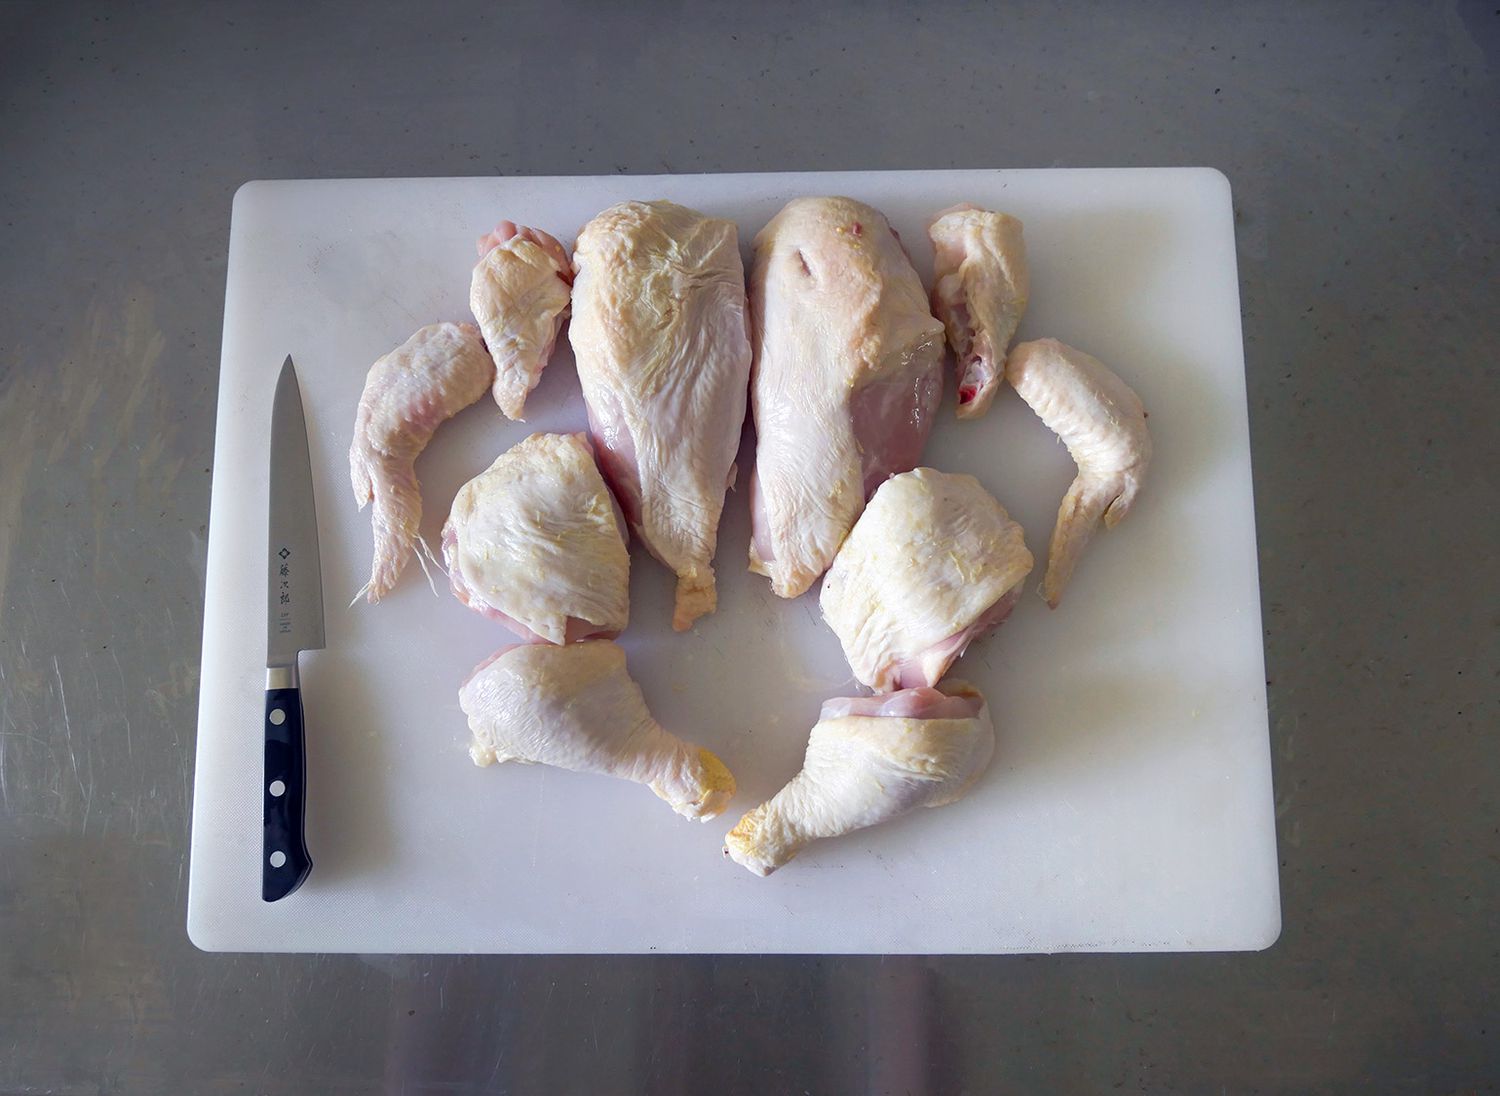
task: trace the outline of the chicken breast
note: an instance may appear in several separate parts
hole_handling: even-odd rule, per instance
[[[497,370],[492,390],[496,403],[509,419],[521,421],[527,396],[535,388],[551,356],[570,301],[572,274],[566,251],[554,237],[541,231],[502,220],[494,231],[479,238],[477,248],[480,258],[471,278],[470,306]]]
[[[765,877],[786,864],[813,840],[838,836],[885,822],[915,809],[948,805],[965,795],[992,760],[995,732],[984,699],[971,685],[953,681],[940,691],[922,687],[873,698],[839,698],[825,703],[818,723],[812,728],[802,770],[770,800],[743,816],[726,838],[725,854],[751,871]]]
[[[594,640],[564,646],[524,645],[502,649],[478,667],[460,691],[459,699],[473,735],[470,754],[477,765],[513,761],[607,775],[644,784],[682,816],[703,821],[722,813],[735,792],[735,782],[727,767],[711,752],[686,742],[662,728],[650,715],[638,685],[627,675],[624,651],[612,641]]]
[[[1118,524],[1131,510],[1150,462],[1153,446],[1141,400],[1128,385],[1097,359],[1052,338],[1018,344],[1007,362],[1006,377],[1021,396],[1066,445],[1079,470],[1060,507],[1051,542],[1042,592],[1050,607],[1056,608],[1070,577],[1101,518],[1108,529]]]
[[[879,692],[936,685],[969,644],[1000,624],[1012,609],[1034,563],[1020,527],[974,477],[920,468],[890,478],[877,490],[841,548],[825,578],[819,598],[824,619],[839,638],[857,680]]]
[[[899,241],[882,213],[852,199],[833,197],[790,201],[757,235],[750,287],[754,362],[751,397],[757,434],[756,464],[751,483],[752,531],[750,570],[768,576],[778,597],[795,597],[806,591],[827,568],[872,491],[889,476],[918,464],[941,393],[942,326],[929,312],[926,294]]]
[[[408,562],[419,536],[421,501],[414,463],[441,423],[478,400],[491,385],[496,371],[477,329],[471,324],[438,323],[421,328],[397,349],[379,359],[369,371],[358,408],[349,456],[353,492],[360,509],[373,502],[374,554],[370,579],[360,592],[372,603],[389,593]]]
[[[673,570],[678,579],[673,627],[682,631],[717,605],[712,559],[725,493],[735,476],[735,458],[745,415],[750,358],[743,273],[735,225],[665,201],[623,203],[602,212],[582,229],[576,245],[571,342],[600,464],[634,532],[652,555]]]
[[[988,410],[1003,378],[1007,350],[1025,311],[1031,289],[1021,222],[1013,217],[962,203],[940,213],[928,229],[934,249],[935,280],[931,298],[933,312],[945,325],[948,342],[954,354],[958,390],[957,416],[961,419],[979,418]]]
[[[615,637],[628,622],[629,561],[623,521],[597,468],[585,434],[534,434],[503,454],[485,471],[458,490],[441,541],[453,592],[462,603],[508,626],[526,641],[559,644],[592,637]]]

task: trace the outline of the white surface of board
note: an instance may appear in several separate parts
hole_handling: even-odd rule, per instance
[[[1242,343],[1229,184],[1207,168],[255,182],[234,199],[213,479],[188,917],[191,939],[209,950],[408,952],[1014,952],[1262,949],[1278,937],[1280,921]],[[457,685],[509,633],[426,585],[415,563],[386,602],[346,607],[367,576],[372,535],[350,492],[346,452],[367,367],[424,323],[465,319],[474,238],[504,217],[549,230],[569,243],[586,219],[617,200],[668,198],[739,222],[741,249],[788,198],[848,194],[885,211],[930,286],[929,217],[959,200],[1005,211],[1024,220],[1033,290],[1020,338],[1054,336],[1102,358],[1137,390],[1149,410],[1156,457],[1139,503],[1122,526],[1096,536],[1057,612],[1035,595],[1057,506],[1074,473],[1067,452],[1008,387],[983,421],[958,423],[950,385],[924,463],[976,475],[1022,524],[1039,565],[1017,611],[953,669],[987,694],[999,737],[995,763],[964,801],[811,847],[773,877],[758,879],[720,854],[723,833],[794,774],[823,699],[859,692],[812,594],[786,602],[746,571],[748,442],[720,531],[718,612],[682,635],[670,631],[672,579],[634,545],[628,663],[661,723],[719,753],[738,778],[740,792],[726,815],[702,825],[684,821],[640,785],[532,766],[474,767]],[[308,843],[316,866],[298,893],[274,905],[260,901],[261,770],[269,416],[274,379],[286,354],[295,356],[306,406],[323,556],[329,646],[301,661],[308,739]],[[520,424],[506,422],[488,397],[441,428],[420,462],[426,539],[433,545],[457,487],[530,432],[586,427],[566,336]]]

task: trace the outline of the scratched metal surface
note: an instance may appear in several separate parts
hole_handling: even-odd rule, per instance
[[[395,3],[227,6],[5,3],[0,15],[0,1092],[40,1093],[626,1091],[955,1091],[1479,1089],[1500,1083],[1496,695],[1500,592],[1495,283],[1499,17],[1493,4],[1084,5],[884,6],[679,5],[651,14],[472,3],[423,14]],[[986,960],[234,957],[195,953],[182,923],[213,405],[230,195],[248,177],[1181,163],[1221,166],[1236,186],[1283,871],[1284,936],[1267,954],[1230,957],[1072,957]]]

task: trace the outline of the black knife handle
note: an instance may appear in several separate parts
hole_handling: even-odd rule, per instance
[[[305,842],[304,819],[306,792],[306,773],[302,701],[298,687],[266,690],[264,737],[262,900],[273,902],[288,896],[300,886],[313,866]]]

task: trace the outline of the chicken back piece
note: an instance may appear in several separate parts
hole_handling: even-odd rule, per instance
[[[358,408],[349,457],[353,492],[360,509],[373,502],[374,555],[370,579],[360,593],[373,603],[390,592],[408,562],[419,534],[421,499],[414,463],[441,423],[478,400],[491,385],[496,371],[477,329],[471,324],[439,323],[421,328],[399,347],[376,361],[369,371]]]
[[[564,643],[594,637],[613,638],[627,626],[629,564],[624,524],[597,468],[585,434],[534,434],[504,453],[485,471],[459,489],[442,535],[442,548],[453,592],[463,604],[506,625],[527,642]]]
[[[569,335],[600,465],[637,537],[678,579],[673,627],[682,631],[716,606],[713,558],[725,493],[732,480],[746,406],[750,357],[743,272],[734,222],[709,217],[668,201],[622,203],[602,212],[583,228],[576,243],[572,320]]]
[[[813,840],[842,835],[883,822],[921,807],[940,807],[962,798],[989,764],[994,748],[994,730],[984,698],[971,685],[950,681],[939,690],[925,687],[876,697],[827,700],[810,735],[802,770],[769,801],[746,814],[726,837],[726,854],[754,873],[765,877],[785,864]]]
[[[936,685],[968,645],[1002,623],[1015,604],[1033,562],[1021,528],[974,477],[920,468],[891,478],[879,487],[843,544],[825,578],[819,598],[823,616],[838,637],[857,680],[879,692]]]
[[[503,648],[478,667],[460,690],[459,699],[473,735],[470,754],[477,765],[514,761],[608,775],[644,784],[682,816],[703,821],[722,813],[735,792],[735,779],[712,752],[683,741],[660,726],[648,712],[640,689],[627,673],[624,650],[609,640],[593,640],[564,646],[526,645]]]
[[[495,365],[493,397],[506,417],[521,422],[526,398],[536,386],[549,361],[570,301],[572,270],[565,249],[555,238],[545,232],[504,221],[476,242],[480,258],[472,273],[470,306]]]
[[[958,389],[957,416],[961,419],[979,418],[988,410],[1003,378],[1006,352],[1025,311],[1031,290],[1021,221],[1013,217],[962,203],[940,213],[928,229],[934,249],[935,279],[930,301],[935,315],[944,323],[949,344],[954,353]]]
[[[1049,606],[1056,608],[1072,573],[1101,518],[1107,528],[1113,528],[1131,509],[1150,462],[1153,447],[1142,402],[1129,386],[1098,360],[1052,338],[1019,344],[1009,357],[1005,371],[1010,384],[1065,444],[1079,471],[1061,505],[1051,540],[1047,569],[1041,591]]]
[[[931,314],[922,284],[884,214],[849,198],[799,198],[787,204],[756,236],[750,291],[754,360],[751,395],[757,435],[756,463],[751,483],[752,536],[749,570],[770,577],[775,594],[789,598],[805,592],[827,568],[870,495],[890,474],[906,471],[918,464],[941,393],[942,326]]]

